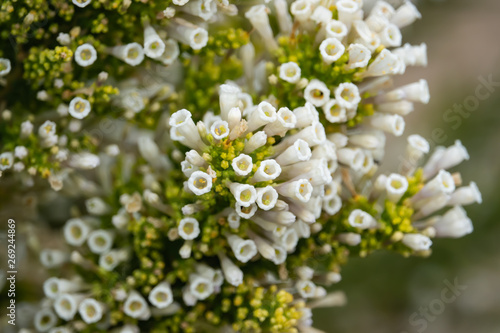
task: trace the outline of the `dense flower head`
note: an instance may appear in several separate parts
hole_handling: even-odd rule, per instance
[[[125,1],[6,1],[7,15],[0,18],[0,25],[27,51],[17,53],[3,42],[0,57],[0,84],[6,88],[0,126],[0,176],[10,177],[29,189],[42,178],[60,199],[55,210],[69,212],[58,236],[65,241],[66,248],[40,250],[40,262],[54,274],[43,283],[44,301],[39,304],[29,327],[38,332],[286,332],[313,332],[312,308],[343,305],[345,297],[331,286],[341,280],[340,269],[350,257],[364,257],[382,248],[408,255],[429,256],[438,237],[458,238],[473,232],[473,225],[462,206],[483,201],[476,183],[463,186],[460,174],[451,170],[470,156],[458,139],[452,147],[432,147],[423,136],[405,133],[405,116],[414,111],[414,103],[429,103],[429,87],[425,79],[395,87],[393,78],[404,74],[407,67],[427,65],[426,45],[403,44],[402,29],[421,17],[416,7],[407,1],[398,8],[379,0],[370,9],[360,1],[286,0],[241,2],[224,0]],[[386,137],[408,137],[402,168],[383,175],[377,168],[384,160]],[[33,90],[33,99],[20,96],[11,88]],[[32,28],[57,15],[62,23]]]

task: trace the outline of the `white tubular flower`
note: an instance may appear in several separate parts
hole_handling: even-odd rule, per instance
[[[251,95],[247,93],[239,93],[238,96],[238,106],[243,113],[248,112],[253,106],[253,100]]]
[[[281,65],[279,74],[279,78],[290,83],[296,83],[300,80],[301,76],[301,69],[297,63],[293,62],[288,62]]]
[[[346,109],[340,106],[336,99],[330,99],[323,107],[322,106],[325,117],[329,122],[334,123],[342,123],[347,121],[347,113]]]
[[[237,202],[235,205],[235,210],[238,215],[242,218],[247,219],[249,219],[254,216],[257,210],[257,205],[254,203],[249,206],[244,206],[240,204]]]
[[[362,133],[358,134],[354,134],[349,136],[349,142],[350,144],[358,146],[365,149],[375,149],[383,147],[384,142],[383,139],[379,136],[375,134],[369,133]]]
[[[310,182],[306,179],[300,179],[295,181],[291,181],[275,186],[278,193],[286,197],[298,200],[302,202],[308,202],[310,199],[312,194],[313,188]]]
[[[426,104],[429,102],[430,98],[429,89],[427,81],[422,79],[417,82],[406,85],[376,97],[376,102],[379,103],[390,102],[394,102],[404,100]]]
[[[325,6],[320,5],[316,7],[311,15],[310,19],[316,23],[316,24],[320,24],[323,26],[333,19],[332,18],[333,14],[331,10],[325,7]]]
[[[14,150],[14,156],[20,159],[24,159],[28,154],[28,150],[23,146],[16,146]]]
[[[206,277],[195,274],[191,274],[189,278],[189,291],[195,298],[199,300],[203,300],[209,297],[214,291],[214,286],[212,281]]]
[[[233,169],[238,176],[245,176],[249,174],[252,170],[253,165],[252,160],[252,158],[248,155],[244,154],[240,154],[240,155],[233,159],[232,163],[231,164]]]
[[[206,173],[201,171],[194,171],[189,178],[187,182],[188,182],[188,188],[196,195],[202,195],[211,191],[212,185],[212,177]]]
[[[257,189],[257,197],[256,202],[259,207],[263,210],[267,210],[266,211],[271,209],[275,206],[278,199],[278,194],[275,189],[271,186],[265,186],[267,187]]]
[[[428,141],[419,135],[410,135],[407,140],[408,144],[407,145],[406,151],[407,155],[411,160],[411,161],[416,163],[423,155],[428,153],[430,149],[430,146]]]
[[[238,204],[244,207],[248,207],[256,201],[257,195],[255,188],[253,186],[246,184],[233,183],[229,183],[228,186],[231,192],[235,198]]]
[[[466,186],[456,189],[454,193],[452,194],[448,203],[450,205],[467,205],[475,203],[482,204],[482,196],[475,182],[471,182],[468,187]]]
[[[144,28],[144,53],[149,57],[155,59],[161,57],[165,50],[165,44],[160,37],[156,31],[152,26],[148,25]]]
[[[110,210],[110,206],[102,199],[98,197],[92,197],[94,198],[90,198],[85,201],[85,205],[88,212],[93,215],[97,215],[98,216],[107,214]]]
[[[311,150],[308,143],[301,139],[297,139],[294,144],[287,148],[285,151],[275,158],[275,160],[279,165],[284,166],[290,165],[299,162],[307,161],[311,158],[312,154]]]
[[[336,4],[338,12],[339,21],[343,22],[349,29],[353,21],[357,20],[362,19],[362,11],[359,4],[352,0],[339,0]]]
[[[1,77],[5,76],[10,73],[11,69],[11,63],[9,59],[4,58],[0,58],[0,77]]]
[[[326,140],[325,130],[323,126],[320,122],[312,122],[314,123],[307,127],[283,141],[283,143],[287,148],[289,142],[294,142],[299,139],[301,139],[307,143],[308,143],[310,147],[323,144]],[[276,146],[278,152],[278,148],[281,146]]]
[[[175,5],[179,6],[183,6],[187,4],[190,0],[174,0],[171,2]]]
[[[111,54],[132,66],[136,66],[140,64],[144,59],[144,50],[140,44],[134,42],[124,45],[111,48]]]
[[[58,321],[58,319],[56,315],[51,309],[46,307],[47,308],[43,308],[36,313],[33,320],[35,329],[40,332],[46,332],[48,331],[56,325]]]
[[[325,28],[326,32],[326,36],[329,38],[335,38],[342,42],[343,38],[347,36],[348,30],[347,26],[343,23],[339,21],[335,20],[331,20],[326,24]]]
[[[406,178],[398,174],[394,174],[389,175],[386,182],[386,188],[388,199],[393,202],[398,202],[404,194],[408,188],[408,182]]]
[[[189,240],[186,240],[179,250],[179,254],[182,259],[187,259],[191,257],[191,256],[193,241]]]
[[[227,221],[230,228],[236,230],[239,228],[241,218],[236,211],[232,211],[227,217]]]
[[[55,268],[60,266],[69,260],[69,254],[60,250],[56,250],[44,249],[40,254],[40,261],[42,265],[46,268]]]
[[[274,259],[272,259],[272,260],[275,265],[279,265],[283,264],[286,260],[287,256],[287,252],[286,250],[283,246],[275,244],[273,247],[275,255],[274,254]]]
[[[302,298],[313,298],[315,294],[316,289],[316,285],[311,281],[307,280],[299,280],[296,284],[296,288],[298,292]]]
[[[72,156],[69,162],[70,166],[76,168],[86,170],[90,170],[96,168],[100,163],[100,158],[96,155],[90,153],[84,152],[82,153],[76,154],[72,155]]]
[[[60,295],[65,293],[69,293],[78,291],[82,288],[82,284],[78,282],[52,277],[48,279],[43,283],[43,288],[45,296],[51,299],[56,299]]]
[[[239,128],[241,125],[242,113],[239,107],[234,107],[229,110],[227,117],[228,126],[230,131],[234,133],[234,135],[238,134],[238,137],[241,133],[238,132]]]
[[[148,298],[150,303],[157,308],[162,309],[166,308],[173,303],[173,296],[171,288],[168,282],[165,281],[160,283],[153,288],[149,294]]]
[[[210,133],[214,138],[216,140],[221,140],[229,135],[230,130],[229,129],[229,123],[223,120],[218,120],[213,123],[210,129]]]
[[[1,154],[0,155],[0,171],[3,171],[9,169],[13,166],[14,162],[14,154],[10,152],[5,152]]]
[[[85,99],[78,97],[74,97],[70,102],[68,112],[69,110],[70,115],[77,119],[81,119],[85,118],[89,114],[91,110],[91,106],[89,101]]]
[[[182,109],[172,114],[170,118],[169,123],[175,135],[175,140],[179,141],[185,145],[191,148],[196,149],[203,149],[205,146],[202,141],[197,127],[192,119],[192,113],[185,109]]]
[[[95,48],[90,44],[88,42],[77,47],[74,54],[74,58],[78,65],[85,67],[92,65],[97,59],[97,52]]]
[[[304,97],[306,101],[312,103],[314,106],[319,107],[323,106],[330,98],[330,91],[326,85],[322,82],[316,79],[312,79],[306,87],[304,91]]]
[[[367,66],[369,61],[371,58],[371,53],[369,49],[361,44],[355,43],[350,45],[348,49],[349,59],[348,63],[345,67],[346,69],[363,68]]]
[[[72,0],[72,3],[78,7],[83,8],[90,4],[92,0]]]
[[[186,177],[190,177],[195,171],[199,171],[199,168],[193,165],[189,162],[185,160],[181,162],[181,170]]]
[[[384,1],[377,1],[373,7],[366,21],[372,30],[376,32],[379,32],[389,24],[389,21],[395,13],[395,9],[388,3]]]
[[[414,104],[411,102],[403,100],[404,101],[391,102],[383,103],[376,105],[376,107],[377,111],[385,113],[389,113],[396,114],[403,116],[407,115],[413,111],[414,109]]]
[[[423,175],[424,179],[428,179],[433,176],[436,175],[439,170],[437,167],[437,165],[440,161],[446,150],[446,148],[442,146],[437,146],[429,158],[424,166],[423,171]]]
[[[326,64],[330,64],[336,61],[344,54],[345,50],[345,46],[341,43],[339,39],[335,38],[327,38],[321,43],[319,48],[321,56],[323,60]]]
[[[432,244],[432,241],[426,236],[419,234],[405,234],[402,240],[402,243],[410,248],[415,251],[422,251],[429,250]]]
[[[394,74],[399,70],[399,60],[398,56],[387,49],[383,49],[377,57],[369,66],[364,74],[365,77],[373,77]]]
[[[296,118],[296,127],[299,128],[303,128],[308,126],[314,123],[315,122],[319,122],[319,114],[318,112],[312,103],[308,102],[307,101],[304,107],[299,107],[293,110],[293,112]]]
[[[436,231],[436,236],[439,237],[456,238],[460,238],[468,234],[472,233],[473,229],[472,221],[468,218],[466,213],[464,209],[460,206],[455,206],[455,207],[447,211],[433,226]]]
[[[282,243],[288,253],[290,253],[294,252],[299,240],[299,238],[298,234],[296,230],[292,228],[288,228],[290,229],[287,229],[283,236],[281,236],[280,242]]]
[[[20,136],[21,139],[26,138],[33,133],[33,124],[28,120],[21,123]],[[55,123],[54,125],[54,134],[55,132]]]
[[[352,169],[356,171],[361,169],[364,161],[364,154],[362,150],[358,148],[340,148],[337,152],[338,161],[343,164],[348,166]]]
[[[54,309],[58,316],[63,320],[68,321],[73,319],[78,309],[79,303],[85,298],[81,295],[73,294],[63,294],[58,296],[54,303]]]
[[[264,5],[257,5],[252,7],[245,13],[245,17],[249,20],[253,27],[259,34],[262,38],[265,46],[271,51],[277,49],[278,47],[276,40],[274,39],[274,35],[271,26],[269,22],[268,11],[267,7]]]
[[[252,178],[253,183],[254,182],[260,182],[264,181],[273,180],[277,178],[281,173],[281,166],[273,159],[270,159],[262,161],[260,165],[254,174]]]
[[[371,215],[364,211],[359,209],[354,209],[350,214],[348,218],[348,221],[351,226],[356,228],[365,229],[371,228],[375,226],[377,222],[376,221]]]
[[[242,284],[243,282],[243,273],[240,268],[233,263],[229,258],[222,253],[219,253],[218,255],[221,265],[224,276],[226,280],[230,284],[236,287]]]
[[[355,109],[361,100],[361,97],[357,86],[351,83],[342,83],[336,88],[335,93],[335,97],[337,102],[339,106],[348,109]]]
[[[235,256],[240,262],[245,263],[254,257],[257,253],[257,247],[254,241],[249,239],[245,240],[241,238],[236,235],[228,235],[227,238],[229,244]]]
[[[169,23],[168,30],[170,36],[182,43],[190,46],[194,50],[198,50],[206,46],[209,38],[207,30],[200,27],[194,25],[182,19],[178,19],[174,21],[172,19]]]
[[[384,28],[379,34],[381,44],[386,47],[397,47],[401,46],[402,40],[402,35],[399,28],[395,25],[394,24],[390,24]]]
[[[385,1],[377,1],[372,8],[370,15],[377,15],[382,16],[388,19],[391,19],[395,12],[395,10],[392,5]]]
[[[295,0],[290,6],[290,11],[295,19],[296,19],[300,22],[304,22],[308,20],[310,17],[312,13],[312,5],[310,1],[306,0]]]
[[[217,12],[217,2],[213,0],[191,0],[184,5],[181,10],[186,12],[190,14],[201,18],[206,21],[210,20]]]
[[[164,42],[164,51],[160,58],[159,59],[162,63],[166,65],[170,65],[175,62],[179,56],[180,52],[178,44],[175,40],[171,39],[169,39]]]
[[[285,226],[289,226],[293,224],[296,220],[296,216],[291,213],[291,212],[283,210],[283,211],[276,210],[272,210],[270,211],[259,211],[258,216],[267,221],[273,221],[277,223],[278,224]]]
[[[436,165],[436,169],[449,169],[461,163],[465,160],[468,160],[470,157],[466,148],[462,144],[460,140],[456,140],[454,145],[447,148],[446,149]]]
[[[338,240],[342,243],[351,246],[356,246],[360,244],[361,242],[361,235],[356,233],[342,233],[338,235]]]
[[[137,141],[139,152],[144,159],[153,167],[157,168],[161,166],[161,160],[160,158],[162,155],[157,145],[151,137],[145,135],[138,137]]]
[[[260,237],[252,233],[250,236],[254,241],[257,247],[258,252],[266,259],[271,261],[275,260],[276,256],[276,253],[274,248],[267,241]]]
[[[182,219],[179,223],[178,229],[178,233],[180,237],[186,240],[192,240],[199,236],[200,232],[199,222],[194,218],[190,217],[187,217]]]
[[[101,254],[109,251],[113,244],[114,239],[114,235],[112,231],[105,230],[99,229],[101,230],[96,230],[91,232],[88,237],[87,242],[89,248],[93,253],[97,254]]]
[[[193,165],[200,167],[202,167],[206,165],[206,162],[200,154],[195,150],[191,150],[186,153],[186,160]]]
[[[403,47],[393,50],[393,53],[399,56],[403,61],[406,66],[423,66],[423,67],[427,66],[427,47],[425,43],[423,43],[417,46],[413,46],[409,44],[405,44]]]
[[[419,208],[418,212],[412,216],[416,220],[421,219],[430,215],[445,207],[449,200],[450,196],[441,192],[440,194],[434,196],[420,201],[415,204],[415,208]]]
[[[327,212],[330,215],[334,215],[339,212],[342,206],[342,202],[341,198],[337,195],[333,195],[335,196],[323,200],[323,210]]]
[[[372,116],[370,120],[370,124],[375,128],[382,130],[385,132],[390,133],[396,136],[400,136],[403,134],[405,127],[405,122],[403,118],[399,115],[389,115],[377,114]]]
[[[248,118],[247,123],[248,128],[247,129],[248,132],[252,132],[257,129],[264,125],[269,124],[275,121],[277,117],[276,116],[276,108],[267,102],[261,102],[257,107],[250,115]]]
[[[38,133],[38,134],[42,139],[46,139],[55,136],[56,132],[56,125],[54,122],[46,120],[39,128]]]
[[[407,26],[411,24],[422,17],[420,13],[413,3],[407,0],[404,4],[399,7],[391,18],[391,23],[395,24],[397,27],[402,28]]]
[[[123,306],[123,310],[126,315],[133,318],[141,320],[147,320],[151,317],[151,312],[147,303],[143,296],[139,292],[132,290],[125,301]]]
[[[324,192],[323,199],[326,200],[333,198],[333,197],[338,195],[340,192],[340,186],[338,182],[334,181],[331,182],[324,185]]]
[[[277,18],[280,31],[283,35],[287,35],[291,32],[293,24],[291,17],[288,11],[288,4],[286,0],[274,0],[274,4],[276,11],[276,16]]]
[[[103,317],[104,307],[101,303],[96,300],[92,298],[87,298],[80,303],[78,310],[80,315],[85,323],[90,324],[98,322]]]
[[[450,173],[444,170],[440,170],[437,176],[427,183],[417,194],[413,196],[412,201],[415,202],[418,200],[435,196],[443,193],[446,194],[451,194],[455,189],[455,185],[453,177]]]
[[[79,246],[83,245],[91,231],[90,227],[82,220],[78,218],[73,218],[68,220],[65,225],[63,231],[66,242],[70,245],[75,246]]]
[[[110,251],[102,254],[99,258],[99,266],[103,268],[103,269],[107,271],[111,271],[115,268],[122,262],[127,259],[128,256],[125,250],[112,250]]]
[[[285,107],[279,109],[276,115],[276,119],[273,123],[267,124],[264,128],[264,132],[269,136],[280,135],[281,137],[285,136],[286,132],[291,129],[295,128],[297,121],[295,114],[287,108]]]
[[[219,88],[219,101],[221,112],[221,118],[228,121],[228,115],[231,109],[239,106],[239,100],[238,96],[241,92],[240,88],[234,85],[230,84],[222,84]]]

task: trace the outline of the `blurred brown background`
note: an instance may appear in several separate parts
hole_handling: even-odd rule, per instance
[[[475,227],[474,233],[462,239],[439,239],[434,242],[432,256],[426,259],[416,258],[406,259],[394,254],[378,253],[365,259],[352,260],[343,270],[343,280],[336,287],[347,294],[348,304],[341,308],[316,310],[315,326],[329,333],[350,333],[359,332],[382,333],[420,332],[435,333],[500,333],[500,0],[422,0],[417,5],[424,18],[402,31],[404,41],[413,44],[427,43],[429,63],[428,68],[409,68],[399,83],[404,84],[423,78],[428,80],[432,98],[428,105],[419,106],[406,120],[405,136],[416,133],[432,140],[434,134],[438,145],[450,145],[459,138],[468,149],[471,159],[453,170],[461,171],[465,184],[475,180],[483,195],[483,204],[466,207]],[[440,299],[446,280],[452,282],[456,279],[467,288],[453,303],[447,304],[443,312],[427,321],[427,327],[421,323],[410,324],[409,316],[432,304],[439,310],[436,299]],[[488,98],[481,101],[478,107],[466,118],[462,116],[457,119],[444,118],[445,112],[475,94],[479,75],[486,79],[490,75],[499,85]],[[392,140],[384,169],[394,170],[399,164],[396,151],[404,152],[405,140]],[[436,135],[441,129],[444,135]],[[424,318],[420,315],[414,319]]]

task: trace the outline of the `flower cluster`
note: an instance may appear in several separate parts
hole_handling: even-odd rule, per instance
[[[87,0],[5,1],[0,12],[2,46],[0,52],[1,115],[0,182],[10,178],[27,189],[49,185],[57,199],[54,209],[69,212],[60,234],[66,245],[40,250],[40,262],[54,275],[43,282],[44,299],[36,307],[26,332],[314,332],[312,316],[313,308],[343,305],[346,296],[331,287],[341,280],[341,268],[351,256],[364,257],[381,248],[405,255],[430,256],[432,241],[441,237],[457,238],[469,234],[474,228],[462,206],[481,202],[481,194],[474,182],[462,187],[461,174],[449,170],[470,157],[458,139],[452,147],[436,147],[429,157],[430,143],[416,133],[408,136],[403,166],[396,172],[382,175],[377,168],[384,160],[386,137],[401,137],[405,131],[405,116],[414,111],[414,103],[429,103],[429,88],[425,80],[394,87],[393,80],[410,66],[426,66],[426,45],[403,44],[401,30],[421,17],[416,7],[408,0],[397,8],[382,0],[368,7],[360,0],[287,0],[241,2],[224,0],[122,1]]]

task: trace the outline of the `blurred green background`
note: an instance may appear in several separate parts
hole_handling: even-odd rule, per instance
[[[403,31],[403,40],[412,44],[427,43],[429,63],[427,68],[409,68],[399,83],[404,84],[423,78],[428,80],[432,99],[428,105],[419,106],[406,120],[405,138],[411,134],[417,133],[429,139],[433,138],[433,131],[444,130],[443,140],[438,145],[450,145],[459,138],[468,149],[471,159],[453,170],[461,172],[465,184],[475,180],[483,195],[483,204],[466,207],[475,227],[474,233],[462,239],[436,239],[433,246],[433,255],[429,258],[412,258],[406,259],[392,253],[377,253],[365,259],[351,260],[342,271],[342,281],[334,287],[346,293],[348,301],[347,306],[331,309],[317,309],[314,318],[315,326],[329,333],[348,333],[359,332],[382,333],[420,332],[437,333],[500,333],[500,86],[472,112],[468,118],[461,117],[461,124],[444,117],[445,112],[474,94],[479,83],[478,78],[493,75],[493,81],[500,83],[500,0],[451,0],[431,1],[427,0],[417,3],[423,18]],[[424,329],[424,325],[410,325],[409,317],[421,307],[428,307],[434,299],[440,299],[445,280],[452,282],[456,279],[468,288]],[[394,170],[400,163],[397,152],[404,152],[405,140],[392,139],[383,169]]]

